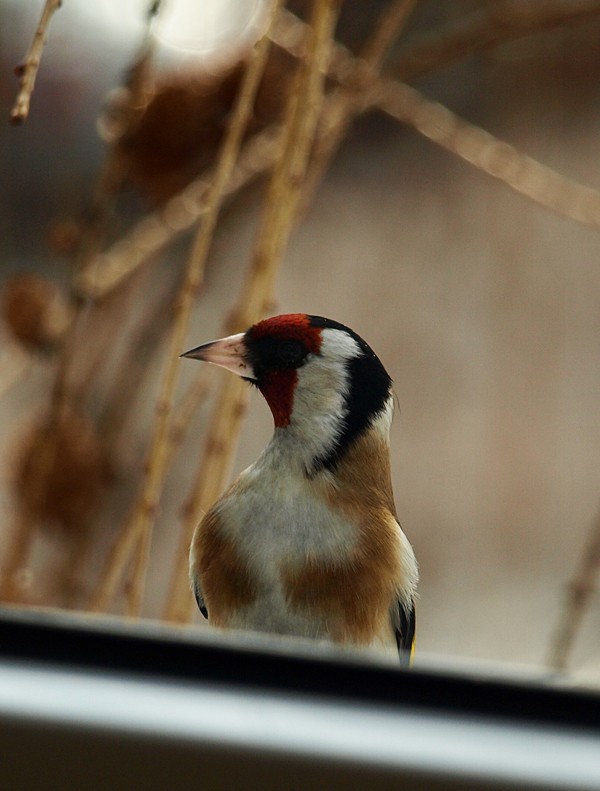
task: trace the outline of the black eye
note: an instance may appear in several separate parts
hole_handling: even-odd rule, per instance
[[[289,368],[297,367],[306,355],[306,350],[303,344],[296,340],[284,340],[279,342],[276,352],[277,363],[282,367]]]

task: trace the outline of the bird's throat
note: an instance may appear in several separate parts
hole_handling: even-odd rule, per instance
[[[293,408],[294,394],[299,375],[295,369],[272,371],[258,384],[259,389],[270,407],[276,428],[284,428],[289,425]]]

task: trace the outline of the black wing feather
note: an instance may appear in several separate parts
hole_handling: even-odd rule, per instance
[[[410,664],[415,638],[416,619],[414,603],[407,609],[406,605],[399,601],[397,605],[397,611],[395,620],[395,633],[401,666],[408,667]]]
[[[194,578],[192,582],[192,587],[195,599],[197,603],[199,609],[204,618],[208,620],[208,611],[205,603],[203,597],[198,581],[194,574]]]

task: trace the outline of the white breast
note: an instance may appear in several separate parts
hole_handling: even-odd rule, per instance
[[[270,445],[256,463],[242,473],[235,489],[234,498],[224,498],[219,509],[226,533],[244,553],[253,570],[265,573],[277,570],[283,560],[302,563],[309,555],[321,559],[333,559],[352,550],[357,540],[357,527],[330,508],[318,493],[317,484],[299,471],[288,469],[269,453]]]
[[[302,565],[310,558],[335,561],[351,552],[358,540],[357,527],[330,508],[318,494],[315,482],[307,478],[298,468],[291,469],[275,437],[255,464],[242,473],[231,497],[224,497],[219,504],[220,523],[227,537],[233,541],[247,564],[252,577],[258,580],[261,593],[250,608],[236,617],[240,622],[230,623],[231,627],[315,637],[327,637],[327,625],[312,617],[305,617],[289,610],[282,591],[281,570],[295,564]]]

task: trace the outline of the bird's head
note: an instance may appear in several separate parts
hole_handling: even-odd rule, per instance
[[[188,351],[181,356],[213,363],[235,373],[256,385],[268,403],[276,426],[311,446],[311,469],[316,470],[322,468],[333,469],[345,451],[354,440],[378,421],[383,421],[385,430],[389,429],[392,408],[391,379],[379,359],[365,341],[349,328],[333,320],[304,314],[289,314],[272,317],[255,324],[245,332],[208,343]]]

